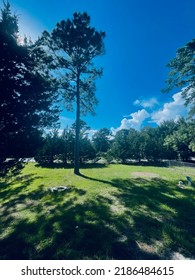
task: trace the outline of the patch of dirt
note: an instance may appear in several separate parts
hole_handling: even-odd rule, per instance
[[[136,177],[137,179],[137,177],[146,178],[159,178],[160,177],[159,174],[154,173],[150,172],[133,172],[131,173],[132,177]]]
[[[169,250],[168,250],[162,255],[163,254],[159,254],[158,249],[157,250],[159,244],[157,242],[156,245],[150,245],[143,242],[136,242],[138,246],[138,247],[141,251],[143,255],[144,253],[155,257],[155,256],[160,259],[167,260],[190,260],[194,259],[192,258],[187,257],[182,254],[178,252],[172,252]]]
[[[151,254],[157,254],[156,250],[155,250],[154,246],[146,244],[147,243],[141,242],[136,242],[140,250],[142,250],[144,252]]]
[[[182,253],[177,252],[173,252],[172,256],[171,257],[172,260],[193,260],[190,258],[188,258],[181,254]]]

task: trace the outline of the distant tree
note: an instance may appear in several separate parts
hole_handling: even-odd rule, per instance
[[[120,130],[116,133],[114,141],[112,145],[111,150],[113,157],[122,161],[122,163],[126,163],[127,159],[131,158],[130,157],[130,144],[128,140],[128,135],[129,131],[127,129],[124,129]]]
[[[195,124],[192,120],[192,122],[188,122],[188,131],[190,138],[189,145],[189,149],[193,152],[193,156],[195,156]]]
[[[62,153],[60,158],[65,164],[69,162],[73,162],[74,158],[74,149],[75,135],[73,129],[66,128],[65,130],[64,128],[62,135],[61,134],[62,144]]]
[[[138,160],[140,162],[144,157],[143,144],[144,144],[143,140],[144,140],[140,132],[135,130],[131,128],[129,131],[128,135],[129,149],[129,155],[131,159]]]
[[[86,122],[80,119],[79,125],[80,129],[80,138],[87,136],[88,136],[88,133],[91,128],[90,129],[90,125],[89,127]],[[74,122],[71,127],[71,128],[73,132],[75,136],[76,134],[76,122]]]
[[[0,112],[0,156],[25,156],[23,151],[27,151],[27,155],[32,154],[39,141],[41,132],[43,128],[51,125],[58,120],[58,110],[53,104],[56,98],[55,79],[52,79],[44,67],[44,61],[47,56],[45,52],[39,48],[36,44],[29,44],[26,39],[24,44],[19,43],[18,26],[18,19],[16,15],[12,15],[9,2],[6,2],[1,10],[0,23],[0,97],[1,101]],[[32,150],[30,153],[30,147]]]
[[[192,39],[191,41],[187,43],[184,47],[180,48],[177,50],[175,58],[170,61],[167,66],[171,69],[167,81],[166,81],[168,86],[165,90],[165,91],[169,91],[173,89],[175,87],[182,89],[182,94],[186,102],[186,105],[190,104],[191,106],[190,115],[191,117],[195,115],[195,39]]]
[[[178,121],[178,130],[174,131],[172,135],[167,136],[165,139],[165,145],[170,146],[174,149],[175,152],[177,152],[178,158],[184,161],[188,161],[191,157],[195,155],[195,148],[194,150],[195,144],[194,140],[195,138],[195,124],[186,122],[183,118]]]
[[[80,158],[80,163],[82,163],[86,162],[90,160],[94,160],[96,157],[96,152],[91,142],[86,135],[85,137],[81,138],[80,145],[80,153],[79,160]]]
[[[157,130],[156,128],[148,127],[144,127],[141,131],[140,133],[142,137],[142,141],[144,158],[148,160],[149,161],[159,161],[161,158],[161,147],[159,142],[159,138],[157,134]]]
[[[89,130],[91,129],[84,120],[80,120],[80,145],[79,162],[82,163],[83,163],[89,160],[92,160],[96,158],[96,152],[92,144],[92,143],[88,137]],[[73,134],[75,135],[76,127],[76,123],[77,122],[73,123],[72,128],[71,126]]]
[[[86,114],[87,112],[94,113],[94,107],[97,103],[97,100],[95,96],[95,78],[102,76],[102,69],[95,68],[93,62],[94,58],[104,53],[104,47],[103,40],[105,36],[105,32],[97,32],[94,28],[90,27],[90,17],[85,13],[74,13],[72,20],[68,19],[69,20],[58,22],[56,28],[52,31],[51,36],[48,32],[44,32],[40,42],[48,45],[50,49],[50,53],[53,53],[53,63],[49,65],[52,67],[50,68],[59,70],[60,77],[60,84],[63,97],[64,96],[67,109],[73,109],[73,103],[76,103],[76,118],[75,141],[74,173],[79,175],[79,153],[80,131],[80,116]]]
[[[57,129],[55,129],[47,134],[46,134],[43,146],[38,152],[35,158],[36,161],[41,164],[52,164],[54,161],[56,155],[62,154],[63,150],[63,141],[61,137],[60,137]]]
[[[103,128],[99,130],[92,136],[92,139],[93,145],[97,153],[105,153],[109,150],[110,146],[110,142],[109,138],[110,134],[110,130],[106,128]]]
[[[163,159],[168,159],[170,160],[177,159],[177,152],[173,149],[172,145],[165,144],[165,141],[166,137],[171,136],[178,128],[178,123],[173,120],[168,120],[170,121],[165,121],[160,124],[156,129],[156,136],[158,139],[158,141],[160,149],[160,158]]]

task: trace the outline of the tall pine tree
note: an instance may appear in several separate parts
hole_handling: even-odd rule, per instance
[[[67,109],[73,109],[73,104],[76,104],[76,118],[75,141],[74,172],[75,174],[79,174],[79,153],[80,131],[80,116],[86,114],[87,112],[94,113],[94,105],[98,104],[95,95],[96,86],[95,85],[95,78],[102,76],[102,69],[95,67],[93,62],[94,58],[104,53],[104,47],[103,40],[105,36],[105,32],[99,32],[90,26],[90,17],[85,13],[74,13],[72,20],[68,19],[68,20],[57,23],[56,27],[50,35],[47,31],[43,33],[42,42],[44,41],[49,47],[50,53],[53,54],[53,61],[50,65],[52,69],[58,70],[60,85]]]

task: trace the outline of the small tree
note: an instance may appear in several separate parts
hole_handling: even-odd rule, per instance
[[[93,147],[91,142],[87,136],[86,136],[82,138],[80,144],[80,163],[83,163],[89,160],[94,160],[96,157],[96,152],[94,148]]]
[[[142,144],[144,147],[143,152],[144,150],[144,158],[145,158],[149,161],[158,161],[161,157],[161,148],[159,144],[159,138],[157,134],[157,130],[156,128],[148,127],[144,127],[141,131],[140,133],[142,137]]]
[[[63,162],[64,163],[73,162],[74,158],[74,146],[75,136],[73,130],[74,129],[72,129],[67,128],[63,130],[63,132],[61,136],[62,142],[62,151],[61,158]]]
[[[78,175],[79,173],[79,153],[80,131],[80,116],[86,114],[87,112],[94,113],[94,107],[97,103],[97,100],[95,96],[95,78],[102,76],[102,69],[95,68],[93,62],[94,58],[104,53],[104,47],[103,40],[105,36],[105,32],[97,32],[94,28],[90,27],[90,17],[85,13],[74,13],[72,20],[68,19],[69,20],[59,22],[51,34],[44,32],[41,41],[48,45],[53,56],[53,63],[49,65],[54,69],[59,70],[59,82],[62,94],[64,96],[66,108],[70,110],[73,109],[73,103],[76,103],[76,118],[75,141],[74,173]]]
[[[156,129],[156,136],[158,139],[158,144],[160,148],[160,158],[163,159],[168,159],[170,160],[177,159],[177,154],[175,150],[173,149],[172,145],[166,144],[165,143],[165,138],[172,135],[178,128],[178,123],[177,123],[173,120],[168,120],[170,121],[165,121],[160,124]]]
[[[111,148],[111,152],[114,158],[118,159],[122,161],[122,163],[126,163],[126,160],[130,158],[130,144],[128,140],[128,135],[129,131],[127,129],[124,129],[120,130],[116,133],[114,141]]]
[[[110,143],[109,139],[110,133],[109,129],[105,128],[98,130],[94,135],[93,134],[92,140],[94,147],[97,153],[104,153],[108,151],[110,147]]]
[[[129,155],[131,159],[138,160],[140,162],[143,157],[143,137],[142,137],[140,132],[135,130],[135,129],[130,128],[132,129],[129,129],[128,137],[129,149]]]
[[[59,135],[57,130],[55,128],[54,130],[50,132],[45,136],[44,143],[42,147],[38,152],[35,158],[36,161],[41,164],[53,164],[55,157],[56,156],[57,156],[63,152],[63,141],[61,137]]]
[[[87,160],[91,160],[95,159],[96,155],[95,149],[93,147],[91,142],[88,137],[88,133],[90,129],[90,128],[85,121],[81,120],[80,121],[80,149],[79,158],[79,162],[82,163],[86,162]],[[75,135],[76,127],[76,123],[73,123],[72,128],[71,126],[74,135]]]

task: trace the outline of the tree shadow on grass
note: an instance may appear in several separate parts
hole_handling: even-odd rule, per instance
[[[94,200],[86,201],[85,204],[77,204],[71,199],[61,205],[56,206],[50,214],[45,213],[45,209],[39,206],[33,207],[36,214],[36,221],[29,221],[26,217],[14,223],[13,231],[5,239],[0,242],[1,247],[0,251],[1,259],[135,259],[139,258],[150,259],[159,258],[152,254],[142,253],[131,235],[126,242],[120,241],[121,234],[126,231],[127,227],[125,219],[120,220],[112,216],[106,202],[103,198],[99,197]]]
[[[125,213],[132,215],[135,224],[134,228],[138,239],[141,240],[153,243],[158,243],[163,254],[166,259],[169,250],[180,251],[188,256],[195,257],[195,247],[194,243],[195,229],[195,218],[194,189],[179,189],[176,182],[172,186],[168,181],[156,178],[151,180],[142,180],[142,182],[139,186],[139,179],[129,180],[124,180],[116,179],[112,181],[121,191],[117,196],[120,201],[123,201],[124,206],[129,209]]]
[[[14,197],[7,203],[3,203],[0,208],[3,227],[0,234],[0,259],[160,259],[171,258],[171,251],[180,250],[188,256],[193,256],[194,216],[193,217],[194,206],[192,198],[193,190],[183,190],[170,186],[170,182],[161,179],[141,180],[137,178],[133,179],[115,179],[108,181],[81,175],[85,179],[97,181],[111,186],[113,191],[108,196],[100,194],[89,199],[85,190],[73,187],[66,193],[49,193],[41,184],[35,192],[25,193],[23,189],[9,195]],[[30,184],[29,177],[26,183],[26,187]],[[4,193],[5,197],[9,194]]]
[[[55,162],[51,164],[44,164],[36,163],[36,165],[37,167],[53,169],[70,169],[74,168],[74,165],[72,164],[56,163]],[[81,165],[80,163],[80,168],[83,169],[95,169],[104,168],[108,167],[108,164],[102,163],[82,163]]]
[[[11,160],[6,160],[0,163],[0,179],[1,177],[5,178],[6,176],[7,180],[9,178],[17,175],[20,174],[26,163],[21,160],[15,159],[9,159]]]
[[[195,213],[194,192],[193,188],[188,188],[182,189],[177,186],[177,182],[170,183],[170,182],[159,178],[147,179],[142,178],[126,179],[115,179],[108,181],[90,177],[81,174],[82,177],[87,179],[96,181],[111,185],[111,186],[118,191],[114,194],[115,197],[125,209],[125,216],[133,220],[133,226],[134,238],[140,242],[146,244],[140,247],[142,248],[146,248],[146,250],[158,252],[161,258],[165,259],[169,259],[174,251],[179,252],[191,258],[195,258]]]

